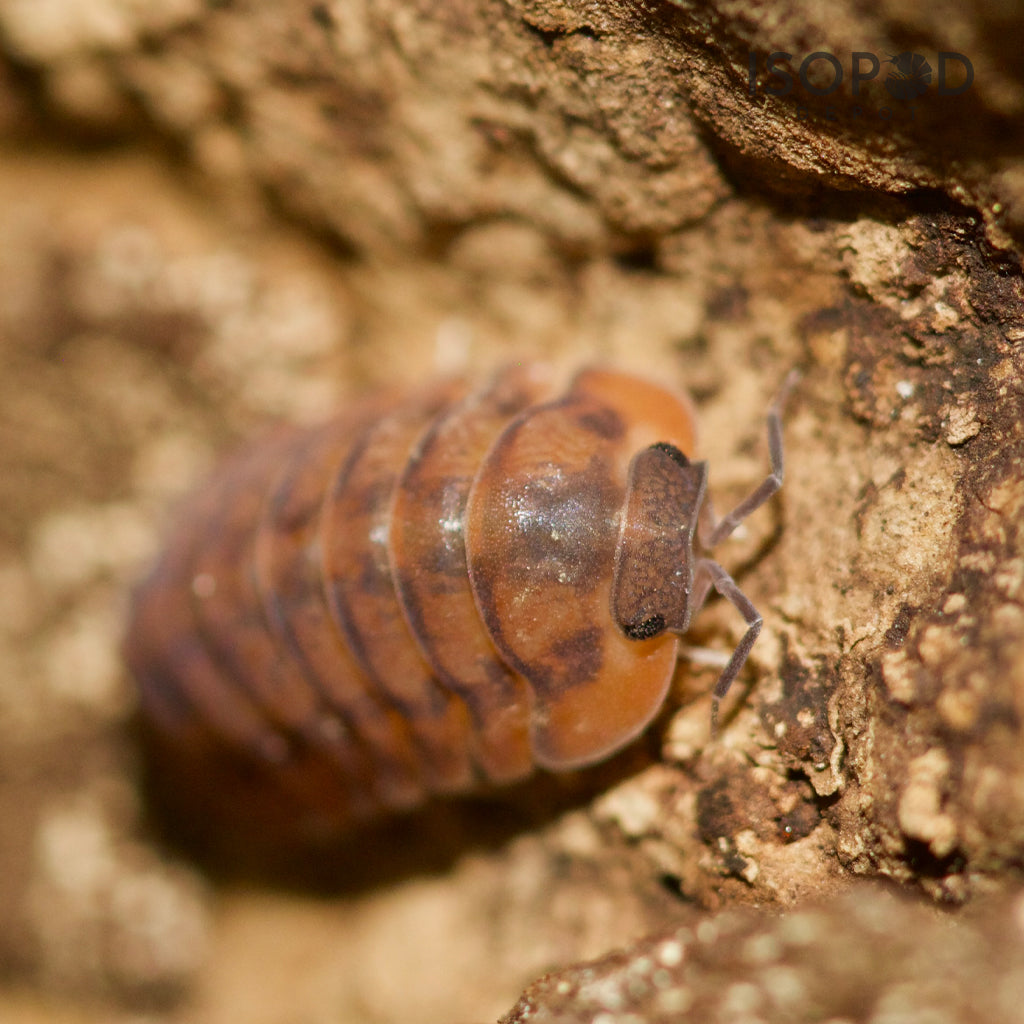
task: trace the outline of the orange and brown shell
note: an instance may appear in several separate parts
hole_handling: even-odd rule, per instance
[[[184,766],[183,785],[198,785],[210,761],[285,799],[310,829],[330,831],[443,794],[522,779],[538,766],[555,771],[595,763],[629,743],[658,713],[673,674],[678,648],[674,633],[632,640],[617,609],[651,604],[675,568],[665,565],[665,533],[690,538],[693,510],[666,508],[661,482],[636,480],[637,455],[659,444],[692,454],[695,422],[686,397],[624,373],[590,368],[559,390],[542,367],[507,368],[481,390],[447,380],[401,398],[375,396],[317,428],[284,430],[236,456],[186,504],[157,566],[136,591],[125,649],[147,727],[162,751]]]

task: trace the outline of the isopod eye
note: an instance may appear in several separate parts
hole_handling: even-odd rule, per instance
[[[624,624],[622,628],[628,638],[636,640],[642,640],[649,639],[662,633],[666,627],[664,616],[659,613],[638,623]]]
[[[612,613],[615,621],[629,639],[646,640],[666,630],[681,633],[689,626],[689,598],[693,581],[693,539],[708,477],[705,462],[692,463],[675,445],[659,443],[639,452],[630,463],[626,498],[616,553],[612,593]]]

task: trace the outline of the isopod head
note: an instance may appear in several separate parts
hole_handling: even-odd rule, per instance
[[[537,764],[555,770],[591,764],[620,748],[645,728],[661,707],[672,677],[681,636],[713,588],[737,607],[747,627],[714,689],[711,727],[716,728],[718,704],[742,666],[761,629],[762,618],[722,567],[694,548],[711,549],[782,485],[781,408],[797,376],[789,376],[768,417],[771,473],[746,499],[719,521],[706,501],[707,465],[690,459],[694,442],[694,416],[684,397],[647,382],[608,371],[588,370],[580,374],[564,397],[528,410],[512,422],[486,457],[471,491],[466,520],[466,545],[470,579],[481,616],[504,661],[529,682],[534,700],[530,723],[532,752]]]
[[[616,551],[612,597],[612,618],[630,639],[643,640],[667,631],[682,634],[688,629],[692,613],[691,596],[694,582],[693,541],[706,489],[707,473],[706,463],[692,463],[682,451],[664,441],[639,452],[631,462],[619,541]]]

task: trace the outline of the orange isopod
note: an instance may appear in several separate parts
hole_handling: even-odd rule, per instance
[[[480,390],[447,379],[408,396],[375,396],[319,427],[284,429],[234,457],[185,506],[160,560],[135,594],[125,649],[149,732],[183,765],[230,764],[283,795],[312,828],[330,831],[443,794],[522,779],[538,767],[558,771],[596,763],[629,743],[656,715],[670,686],[681,636],[713,587],[737,607],[748,627],[713,691],[713,715],[759,634],[761,617],[722,567],[705,555],[782,484],[781,393],[767,416],[771,473],[732,513],[717,521],[705,496],[707,464],[694,461],[694,414],[687,397],[623,372],[587,368],[561,388],[543,366],[507,367]]]

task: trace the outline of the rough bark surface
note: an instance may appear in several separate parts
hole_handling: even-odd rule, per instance
[[[945,1024],[983,1020],[1007,1024],[1018,1020],[1024,988],[1020,897],[982,906],[954,922],[869,887],[822,907],[803,908],[774,918],[732,910],[710,916],[694,928],[684,927],[594,961],[551,974],[532,985],[500,1024],[571,1024],[600,1021],[652,1022],[703,1021],[714,1024],[736,1021],[927,1021]]]
[[[953,966],[971,976],[994,1021],[1019,1006],[1020,884],[1024,849],[1024,366],[1024,72],[1019,8],[1006,0],[971,5],[771,3],[456,1],[452,3],[0,0],[0,964],[4,1021],[219,1021],[496,1020],[541,973],[628,946],[629,952],[534,985],[509,1020],[665,1020],[665,1001],[696,1019],[770,1019],[784,997],[794,1019],[889,1020],[900,1009],[968,1019],[941,997]],[[790,367],[804,374],[786,415],[787,479],[781,496],[717,553],[765,616],[765,629],[712,741],[707,696],[716,671],[683,661],[667,712],[636,748],[580,782],[542,779],[499,800],[446,803],[337,849],[308,852],[289,877],[314,878],[327,894],[225,883],[222,875],[283,866],[274,838],[218,836],[216,822],[163,822],[149,809],[132,721],[135,700],[116,653],[130,583],[156,549],[171,508],[227,446],[276,418],[315,420],[369,385],[536,356],[571,362],[610,360],[686,387],[697,397],[716,507],[728,507],[765,473],[764,410]],[[963,94],[894,102],[881,74],[856,98],[848,87],[851,51],[880,55],[964,53],[976,76]],[[835,95],[769,95],[763,59],[773,51],[835,53],[848,75]],[[692,645],[726,649],[742,632],[734,610],[715,601],[694,625]],[[861,877],[893,879],[923,903],[974,904],[945,916],[869,894],[843,896]],[[674,963],[661,987],[647,968],[682,933],[703,967],[681,987]],[[198,866],[156,839],[159,830],[206,853]],[[597,980],[624,997],[618,1010],[590,998]],[[796,953],[782,934],[805,924]],[[809,897],[824,909],[792,914]]]

